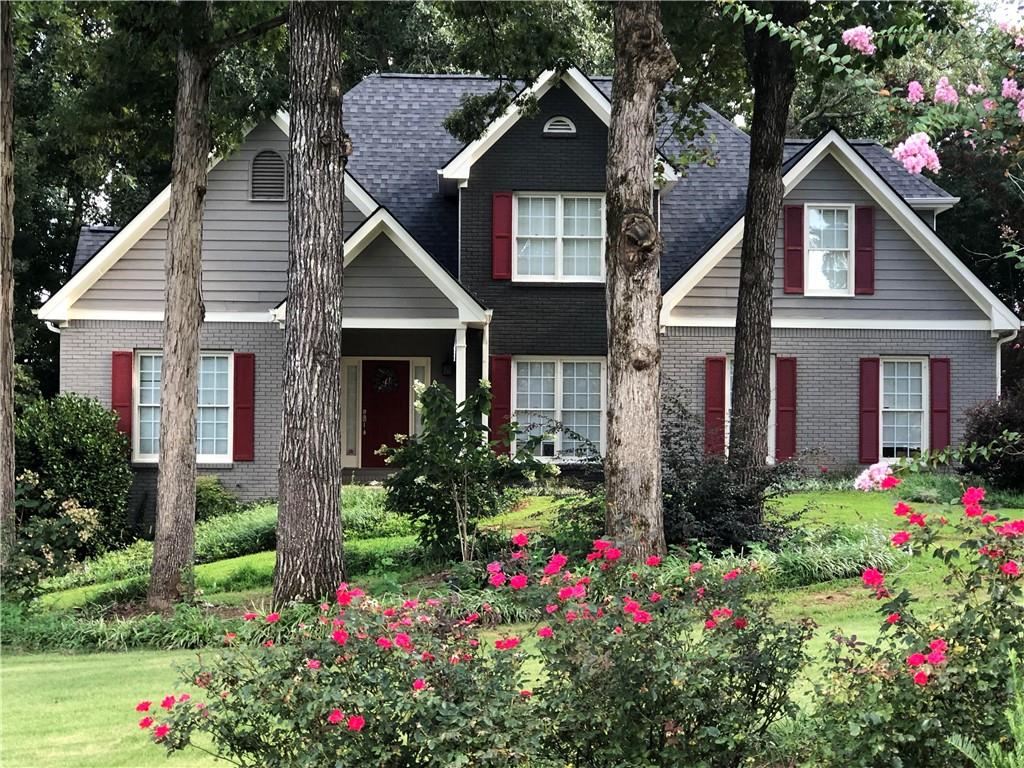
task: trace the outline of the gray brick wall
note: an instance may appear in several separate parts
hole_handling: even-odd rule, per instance
[[[814,453],[814,460],[839,469],[858,463],[859,359],[863,357],[902,355],[949,357],[951,361],[952,435],[955,444],[963,435],[965,410],[995,396],[995,340],[985,331],[932,331],[804,329],[774,329],[772,343],[773,354],[797,357],[797,451]],[[663,337],[663,380],[666,390],[677,392],[702,416],[704,405],[704,358],[732,354],[734,342],[733,328],[668,327]]]
[[[201,331],[201,349],[254,353],[256,361],[255,400],[255,460],[221,465],[201,465],[198,472],[218,476],[224,485],[246,501],[276,497],[278,458],[281,422],[281,391],[284,333],[276,323],[209,323]],[[60,332],[60,392],[70,391],[95,398],[108,407],[111,403],[111,353],[116,350],[159,349],[162,344],[162,322],[76,320]],[[430,356],[433,378],[453,388],[455,378],[441,376],[442,364],[452,357],[454,330],[387,331],[367,330],[346,330],[343,337],[343,354],[347,356]],[[155,507],[157,468],[152,464],[137,464],[129,505],[129,520],[144,527],[151,524]],[[480,342],[478,333],[468,351],[470,374],[479,377]]]
[[[473,166],[469,183],[461,192],[461,252],[460,277],[463,283],[485,306],[494,309],[490,340],[491,354],[562,354],[605,355],[606,347],[604,284],[524,283],[492,280],[491,209],[493,192],[541,191],[600,192],[605,189],[606,127],[566,85],[554,87],[540,100],[538,113],[521,119]],[[565,115],[575,122],[577,133],[574,137],[544,137],[543,124],[555,115]]]

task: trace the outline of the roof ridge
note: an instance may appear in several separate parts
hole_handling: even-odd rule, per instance
[[[365,79],[375,77],[401,79],[465,79],[488,80],[495,80],[496,78],[480,73],[426,73],[404,72],[378,72],[367,75]]]

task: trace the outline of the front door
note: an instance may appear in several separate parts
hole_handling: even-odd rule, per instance
[[[410,365],[408,361],[368,360],[362,361],[362,446],[361,467],[386,467],[384,457],[375,453],[383,444],[395,446],[395,434],[408,434],[410,430]]]

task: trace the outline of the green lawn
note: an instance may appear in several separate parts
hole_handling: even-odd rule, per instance
[[[137,701],[154,698],[175,691],[177,674],[171,665],[194,658],[195,652],[144,652],[69,656],[57,654],[6,656],[0,661],[0,764],[6,768],[107,768],[161,766],[176,768],[214,765],[218,762],[197,753],[176,756],[168,762],[163,749],[151,744],[137,726],[140,715],[133,710]]]

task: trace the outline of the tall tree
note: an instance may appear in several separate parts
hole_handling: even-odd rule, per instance
[[[4,568],[14,545],[14,348],[13,325],[13,243],[14,219],[13,90],[14,86],[13,51],[13,11],[11,3],[3,3],[0,7],[0,569]]]
[[[352,145],[343,128],[342,36],[346,6],[337,3],[291,0],[289,21],[290,63],[289,254],[279,481],[279,505],[274,600],[277,605],[292,600],[318,598],[333,591],[344,574],[340,506],[342,459],[340,439],[344,210],[344,170]]]
[[[608,345],[608,442],[605,463],[607,533],[622,542],[626,555],[634,559],[665,551],[661,490],[660,317],[661,299],[660,263],[664,244],[652,212],[657,106],[661,92],[676,72],[676,61],[663,33],[660,3],[619,1],[614,8],[614,67],[606,181],[607,208],[606,281]]]
[[[163,357],[161,375],[161,416],[156,528],[148,597],[150,608],[164,611],[190,588],[186,580],[194,556],[195,514],[197,377],[200,353],[200,331],[205,314],[202,296],[202,222],[210,152],[212,147],[209,106],[212,74],[218,56],[227,48],[260,35],[285,20],[281,15],[216,40],[212,0],[179,4],[179,40],[177,56],[177,85],[165,278]]]

